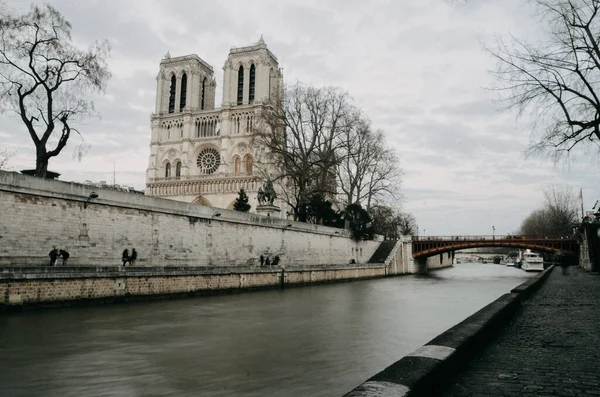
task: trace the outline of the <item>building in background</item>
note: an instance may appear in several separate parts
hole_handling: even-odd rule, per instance
[[[212,66],[196,55],[172,57],[168,54],[161,60],[157,81],[156,108],[151,117],[151,147],[148,168],[146,174],[146,194],[198,204],[231,209],[240,189],[244,189],[249,196],[253,211],[257,205],[257,193],[263,181],[256,163],[260,149],[252,146],[253,133],[262,104],[283,89],[282,72],[275,57],[262,38],[254,45],[231,49],[224,65],[223,98],[221,108],[215,108],[216,83]]]

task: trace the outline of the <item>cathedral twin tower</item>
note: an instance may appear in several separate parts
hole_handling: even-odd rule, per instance
[[[282,73],[276,58],[270,51],[262,38],[254,45],[231,49],[224,67],[222,108],[215,108],[216,83],[212,67],[196,55],[172,57],[168,54],[161,60],[157,82],[156,109],[151,118],[152,131],[150,156],[146,177],[146,194],[199,204],[232,209],[239,190],[243,188],[248,194],[252,208],[256,208],[256,194],[263,181],[254,165],[258,152],[252,145],[253,129],[263,103],[279,93],[283,86]]]

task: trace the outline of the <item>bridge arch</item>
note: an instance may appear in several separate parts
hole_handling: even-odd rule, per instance
[[[507,236],[492,237],[488,236],[483,237],[477,236],[441,237],[414,236],[412,243],[412,254],[413,258],[424,258],[447,252],[455,251],[474,248],[493,247],[503,247],[523,249],[574,256],[578,255],[579,249],[579,245],[577,240],[573,238],[541,237],[533,237],[521,236],[517,237]]]

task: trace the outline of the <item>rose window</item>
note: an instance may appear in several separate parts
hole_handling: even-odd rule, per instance
[[[220,163],[220,158],[219,153],[216,149],[212,148],[207,148],[202,151],[198,156],[197,161],[197,165],[202,173],[207,174],[211,174],[215,172],[218,168]]]

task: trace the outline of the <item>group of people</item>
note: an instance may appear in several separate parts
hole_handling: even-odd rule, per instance
[[[56,266],[57,260],[60,256],[62,259],[62,265],[66,267],[70,254],[65,250],[61,249],[57,249],[54,245],[53,248],[49,253],[50,261],[50,266]],[[123,265],[124,267],[128,262],[132,266],[137,258],[137,253],[134,247],[130,256],[128,249],[124,250],[122,255]]]
[[[66,266],[70,255],[66,250],[60,249],[60,250],[55,247],[57,246],[53,246],[53,248],[50,252],[49,254],[50,260],[50,266],[56,266],[56,264],[58,257],[62,257],[62,266]]]
[[[137,253],[135,249],[136,248],[133,248],[130,256],[128,249],[125,249],[122,254],[122,256],[123,266],[125,266],[128,262],[132,267],[135,263],[136,258],[137,260]]]
[[[269,256],[260,255],[260,265],[263,266],[278,266],[279,260],[280,262],[280,257],[277,255],[276,254],[272,261],[271,260]]]

